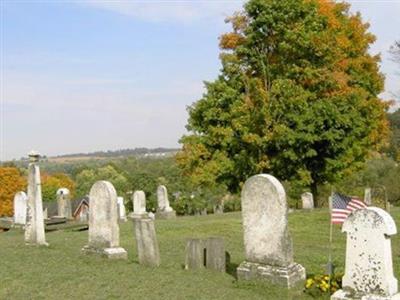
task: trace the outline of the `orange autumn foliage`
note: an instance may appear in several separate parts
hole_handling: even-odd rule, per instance
[[[0,170],[0,216],[13,216],[13,202],[14,196],[17,192],[21,191],[25,191],[27,185],[27,181],[25,177],[21,175],[18,169],[13,167],[1,167]]]

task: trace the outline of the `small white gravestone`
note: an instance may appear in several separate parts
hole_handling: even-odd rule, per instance
[[[398,283],[393,273],[391,245],[390,236],[395,235],[397,232],[395,223],[391,216],[385,211],[379,208],[373,207],[369,207],[352,212],[343,224],[342,231],[347,233],[346,256],[345,274],[342,280],[343,289],[338,291],[330,298],[333,300],[352,299],[373,300],[400,300],[400,295],[398,292]]]
[[[372,204],[372,197],[371,188],[365,188],[364,199],[364,201],[367,206],[371,206]]]
[[[17,225],[25,225],[26,221],[27,205],[27,196],[25,192],[21,191],[17,193],[16,193],[14,197],[14,203],[13,201],[14,211],[14,224]]]
[[[241,196],[243,225],[244,231],[245,261],[241,263],[237,269],[237,275],[239,280],[250,280],[257,279],[284,286],[290,288],[304,282],[305,278],[305,269],[300,265],[294,262],[293,257],[292,243],[288,227],[288,208],[284,189],[280,182],[273,176],[265,174],[261,174],[252,177],[247,180],[244,185]]]
[[[163,219],[171,219],[176,217],[176,213],[170,206],[170,204],[168,198],[168,194],[167,189],[165,186],[161,185],[157,187],[157,197],[158,207],[156,213],[156,218]]]
[[[127,220],[126,213],[126,209],[124,203],[124,198],[122,197],[117,197],[118,212],[119,220],[119,221],[126,222]]]
[[[41,188],[40,170],[38,164],[40,154],[34,151],[30,151],[29,156],[30,162],[28,168],[28,186],[27,213],[25,229],[25,241],[27,244],[38,245],[48,245],[45,239],[45,231],[43,213],[42,195]]]
[[[127,254],[126,250],[119,246],[119,231],[118,218],[117,195],[116,190],[110,182],[106,181],[98,181],[91,188],[89,196],[89,244],[82,249],[84,253],[99,253],[109,258],[116,259],[127,259]]]
[[[58,210],[58,216],[63,218],[72,219],[72,210],[71,206],[70,193],[69,189],[65,188],[59,188],[56,193]]]
[[[314,203],[313,194],[309,192],[306,192],[301,195],[302,203],[302,208],[305,209],[314,209]]]
[[[134,211],[133,212],[130,216],[133,218],[138,218],[147,217],[146,206],[146,196],[144,192],[142,191],[135,191],[133,194],[133,207]]]

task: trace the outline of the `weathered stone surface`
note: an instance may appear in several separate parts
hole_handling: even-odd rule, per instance
[[[201,239],[188,239],[187,242],[186,247],[185,268],[187,270],[196,270],[204,268],[204,263],[205,259],[204,255],[205,245],[204,241]]]
[[[147,218],[137,218],[133,219],[135,230],[136,244],[138,256],[139,264],[140,264],[152,267],[158,267],[160,264],[160,257],[159,250],[154,223],[153,219]]]
[[[226,256],[224,242],[223,238],[216,237],[212,237],[207,239],[206,244],[206,268],[221,272],[225,272],[226,270]]]
[[[15,194],[14,199],[13,205],[14,207],[14,216],[13,220],[15,225],[25,225],[26,221],[27,207],[27,196],[25,192],[22,191]]]
[[[368,205],[366,206],[371,206],[372,204],[372,193],[371,188],[365,188],[364,198],[364,202]]]
[[[124,198],[122,197],[117,197],[117,199],[118,215],[119,221],[125,222],[127,221],[126,210],[124,203]]]
[[[288,210],[285,191],[281,184],[275,177],[265,174],[260,174],[252,177],[247,180],[243,188],[241,197],[244,232],[245,255],[246,259],[238,268],[238,279],[259,279],[282,284],[288,287],[292,287],[296,285],[298,281],[305,281],[305,269],[300,265],[293,262],[293,256],[292,243],[288,228],[288,222],[287,218]]]
[[[89,198],[90,198],[89,215],[89,244],[82,249],[84,252],[91,253],[96,252],[111,258],[127,258],[127,255],[123,256],[121,252],[126,251],[122,248],[119,247],[119,231],[118,218],[117,195],[115,189],[111,183],[107,181],[98,181],[91,187]],[[113,257],[111,257],[113,252],[119,253]],[[110,248],[118,248],[114,251],[108,250]]]
[[[224,212],[224,205],[222,204],[217,204],[213,206],[213,210],[214,214],[223,214]]]
[[[397,280],[393,274],[391,243],[390,236],[395,235],[397,231],[395,223],[391,216],[385,211],[379,208],[373,207],[370,207],[352,212],[343,224],[342,231],[347,233],[346,256],[345,274],[342,283],[343,289],[335,293],[330,299],[400,299]]]
[[[207,208],[203,208],[205,209],[202,209],[200,214],[205,216],[206,214],[207,216]]]
[[[162,185],[159,185],[157,189],[157,197],[158,207],[156,211],[156,218],[161,219],[172,219],[176,217],[176,213],[170,206],[170,204],[168,198],[168,193],[166,187]]]
[[[48,245],[45,239],[45,237],[42,197],[41,187],[40,170],[37,164],[39,160],[40,155],[37,153],[32,151],[29,155],[30,161],[28,168],[28,189],[27,212],[25,230],[25,241],[27,244],[38,245]]]
[[[135,191],[133,195],[133,206],[134,210],[130,217],[135,218],[142,218],[142,217],[146,218],[148,214],[147,215],[146,208],[146,197],[144,192],[142,191]]]
[[[313,194],[309,192],[306,192],[301,195],[302,203],[302,208],[305,209],[314,209],[314,203]]]
[[[61,188],[56,191],[57,200],[58,212],[58,216],[63,217],[68,219],[72,219],[72,213],[70,195],[70,191],[66,188]]]

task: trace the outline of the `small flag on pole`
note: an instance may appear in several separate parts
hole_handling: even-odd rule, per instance
[[[332,201],[331,220],[332,224],[342,224],[351,212],[358,209],[366,208],[368,206],[364,202],[357,198],[344,195],[337,193],[333,193],[332,198],[331,196]]]

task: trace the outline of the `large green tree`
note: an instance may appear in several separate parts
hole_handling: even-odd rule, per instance
[[[216,81],[206,83],[206,92],[201,99],[189,107],[188,134],[182,138],[183,150],[176,156],[180,165],[196,184],[205,185],[225,184],[231,191],[237,191],[247,177],[262,172],[270,172],[282,180],[289,180],[316,193],[318,184],[335,181],[361,166],[367,157],[381,146],[387,134],[386,105],[376,96],[383,90],[383,77],[378,68],[379,56],[371,56],[367,50],[376,38],[368,32],[368,24],[363,23],[360,14],[351,15],[347,4],[326,0],[249,0],[243,10],[228,19],[233,28],[232,32],[222,35],[220,40],[222,69]]]

